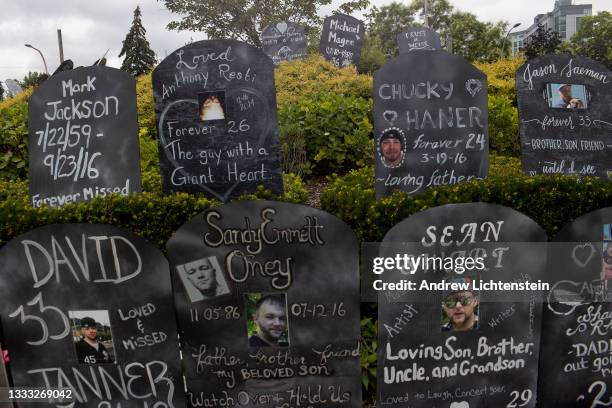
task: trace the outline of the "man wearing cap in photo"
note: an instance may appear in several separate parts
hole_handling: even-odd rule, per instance
[[[461,289],[448,292],[445,297],[442,303],[442,308],[448,319],[448,323],[442,325],[442,331],[464,331],[476,329],[478,326],[478,321],[477,308],[479,304],[479,300],[472,290]],[[451,283],[455,283],[463,285],[469,285],[471,288],[472,280],[468,277],[451,279]]]
[[[382,157],[383,164],[389,167],[397,167],[401,164],[403,157],[402,137],[400,133],[397,129],[392,128],[385,131],[380,138],[379,143],[379,150]]]
[[[81,333],[83,337],[80,341],[75,344],[77,353],[78,362],[82,364],[98,364],[113,363],[112,358],[103,344],[97,340],[97,324],[93,318],[89,317],[85,317],[81,319]]]
[[[558,108],[564,108],[577,109],[575,108],[583,109],[584,105],[582,101],[578,98],[572,98],[572,84],[563,84],[558,88],[559,96],[561,100],[555,107]]]

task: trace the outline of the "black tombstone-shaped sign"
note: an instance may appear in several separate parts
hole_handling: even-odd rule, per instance
[[[261,50],[244,43],[232,40],[213,40],[195,42],[177,50],[162,61],[153,72],[153,86],[158,128],[160,163],[164,191],[201,192],[223,201],[254,191],[258,185],[263,185],[276,194],[282,194],[282,180],[279,147],[279,129],[276,108],[276,98],[274,80],[274,68],[272,62]]]
[[[319,47],[319,51],[325,59],[331,62],[338,67],[346,67],[352,65],[357,65],[359,62],[365,34],[365,27],[362,21],[350,16],[342,14],[335,14],[328,17],[324,20]]]
[[[300,406],[323,407],[362,407],[358,342],[359,330],[359,288],[358,249],[355,236],[346,224],[327,213],[304,206],[268,201],[228,203],[198,215],[178,230],[167,246],[171,267],[187,383],[189,407],[198,406],[195,401],[212,401],[220,398],[240,405],[266,407]]]
[[[277,67],[281,61],[290,61],[303,58],[307,55],[307,39],[305,29],[301,26],[293,22],[282,21],[269,25],[262,30],[262,48],[265,54],[271,58]]]
[[[566,55],[545,55],[529,61],[519,68],[516,74],[521,145],[521,158],[524,171],[527,175],[548,174],[573,174],[612,178],[612,72],[600,63],[586,57]]]
[[[73,202],[86,201],[94,197],[118,193],[122,195],[141,191],[135,80],[129,74],[114,68],[96,66],[76,69],[54,75],[39,86],[30,98],[28,107],[30,196],[34,208],[45,205],[58,206]]]
[[[549,281],[553,284],[545,305],[543,316],[538,407],[570,407],[583,408],[612,406],[611,374],[612,326],[612,206],[584,215],[565,227],[556,235],[549,251]]]
[[[463,58],[443,51],[413,51],[394,58],[375,73],[373,94],[374,100],[374,126],[376,159],[376,196],[380,198],[398,190],[414,194],[422,192],[427,188],[453,184],[463,181],[485,178],[488,173],[488,117],[486,76]]]
[[[482,290],[485,281],[535,281],[545,264],[545,233],[535,222],[515,210],[497,205],[481,203],[466,203],[441,206],[415,214],[394,227],[385,235],[380,254],[393,257],[407,247],[412,254],[435,254],[443,258],[445,266],[450,258],[484,258],[485,270],[476,268],[460,270],[436,271],[432,262],[424,274],[421,267],[414,276],[396,271],[385,271],[381,278],[386,281],[411,280],[416,286],[403,292],[379,291],[378,393],[381,404],[397,407],[426,408],[507,407],[514,401],[525,407],[535,407],[538,360],[539,330],[541,305],[536,297],[522,291],[512,302],[498,292]],[[428,290],[420,286],[424,280],[427,284],[444,282],[469,285],[469,290]]]
[[[66,388],[69,392],[62,403],[45,398],[35,402],[20,402],[19,407],[40,407],[42,402],[54,407],[181,407],[185,405],[177,333],[168,263],[159,249],[126,231],[107,225],[66,224],[41,227],[13,239],[0,250],[0,307],[3,329],[11,360],[11,372],[15,387],[30,387],[47,390]]]
[[[439,35],[432,29],[425,27],[413,27],[415,28],[410,28],[404,31],[397,36],[397,41],[400,55],[411,51],[420,50],[441,50],[442,48]]]

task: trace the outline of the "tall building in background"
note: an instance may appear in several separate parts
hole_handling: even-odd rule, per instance
[[[562,41],[565,42],[569,41],[579,27],[580,21],[583,17],[592,15],[592,4],[576,5],[572,4],[573,0],[555,0],[553,11],[543,14],[539,14],[534,18],[534,22],[530,27],[525,30],[511,33],[512,46],[513,54],[515,54],[522,48],[526,41],[537,29],[539,24],[543,25],[545,29],[551,29],[559,34]]]

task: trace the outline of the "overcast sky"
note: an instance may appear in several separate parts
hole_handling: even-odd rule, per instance
[[[65,58],[74,60],[75,65],[90,65],[109,49],[107,57],[109,66],[119,67],[121,62],[118,55],[133,18],[133,10],[140,3],[143,23],[147,31],[147,38],[159,59],[190,41],[204,39],[203,33],[167,31],[165,26],[173,17],[159,0],[3,0],[0,12],[0,80],[11,78],[21,79],[30,71],[44,71],[42,60],[37,52],[23,46],[28,43],[41,50],[45,56],[50,73],[59,65],[59,55],[57,41],[57,28],[62,30]],[[472,12],[485,21],[504,20],[512,23],[521,22],[524,29],[531,24],[536,14],[551,11],[555,0],[450,0],[456,9]],[[576,4],[593,4],[593,14],[603,10],[612,11],[612,0],[574,0]],[[393,0],[371,0],[372,4],[379,6],[389,3]],[[323,16],[331,12],[332,8],[319,10]],[[334,0],[335,5],[341,0]]]

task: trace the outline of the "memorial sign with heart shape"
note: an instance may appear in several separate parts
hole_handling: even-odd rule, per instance
[[[429,188],[455,184],[464,181],[487,178],[488,172],[488,152],[489,148],[487,82],[486,75],[463,58],[440,50],[414,50],[400,55],[386,63],[374,76],[373,96],[374,100],[375,172],[376,197],[381,198],[398,190],[417,195]]]
[[[409,408],[481,408],[515,406],[535,408],[540,332],[542,290],[532,290],[503,288],[511,284],[524,285],[539,282],[545,272],[547,237],[543,229],[525,215],[507,207],[485,203],[463,203],[436,207],[414,214],[393,227],[386,235],[379,249],[379,266],[395,259],[407,259],[405,266],[389,267],[382,271],[371,268],[379,281],[374,287],[378,289],[378,401],[384,406]]]
[[[612,321],[612,206],[585,214],[564,227],[555,237],[548,250],[547,279],[552,285],[544,306],[538,388],[538,404],[543,407],[572,407],[581,408],[610,406],[612,389],[610,389]]]
[[[164,192],[181,191],[193,193],[203,193],[218,200],[225,201],[255,190],[258,185],[263,185],[277,195],[282,193],[282,180],[280,162],[279,135],[273,65],[271,60],[260,50],[241,42],[233,40],[208,40],[193,43],[177,50],[162,61],[153,72],[153,84],[159,144],[160,165]]]
[[[266,27],[262,30],[262,48],[265,54],[271,58],[277,67],[281,61],[290,61],[297,59],[304,58],[307,54],[307,39],[304,27],[292,22],[282,21],[277,23],[271,24]]]

